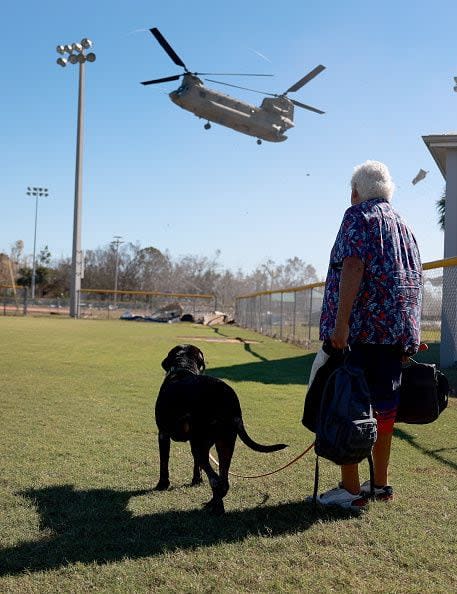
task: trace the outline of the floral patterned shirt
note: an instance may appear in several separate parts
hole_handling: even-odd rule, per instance
[[[357,256],[365,265],[361,285],[353,305],[350,321],[349,344],[359,343],[399,345],[405,353],[411,354],[417,351],[420,340],[420,321],[422,294],[422,267],[418,247],[412,231],[393,209],[388,201],[380,198],[372,198],[347,209],[331,253],[324,295],[320,326],[320,340],[327,340],[334,331],[338,306],[340,277],[344,259],[351,256]]]

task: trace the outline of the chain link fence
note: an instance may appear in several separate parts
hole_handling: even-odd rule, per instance
[[[136,291],[119,291],[82,289],[79,295],[79,317],[87,319],[115,319],[138,320],[164,322],[182,319],[199,322],[217,321],[225,316],[216,312],[216,300],[214,295],[208,294],[191,294]],[[69,315],[69,298],[42,298],[38,297],[31,301],[28,287],[16,287],[12,285],[0,285],[0,315],[6,316],[41,315]]]
[[[236,301],[235,314],[235,321],[239,326],[251,329],[268,336],[310,348],[319,346],[319,325],[325,282],[292,288],[260,292],[238,297]],[[437,343],[441,341],[441,326],[443,299],[443,274],[447,275],[446,290],[446,303],[454,304],[455,310],[457,302],[457,257],[424,264],[424,282],[421,324],[421,339],[428,343]]]
[[[11,285],[0,285],[0,315],[7,316],[5,315],[10,315],[14,316],[27,314],[28,294],[27,288],[23,287],[18,287]]]
[[[215,316],[216,304],[214,295],[208,294],[192,294],[137,291],[111,291],[83,289],[80,295],[79,309],[81,318],[102,319],[114,319],[139,320],[164,322],[182,319],[189,321],[201,322]]]

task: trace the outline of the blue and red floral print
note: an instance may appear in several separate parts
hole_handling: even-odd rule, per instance
[[[350,321],[349,344],[359,343],[399,345],[404,353],[413,353],[417,351],[420,340],[420,321],[422,294],[422,266],[416,240],[411,230],[385,199],[375,198],[347,208],[330,256],[330,260],[326,283],[320,325],[320,340],[327,340],[334,330],[338,306],[340,278],[344,259],[354,255],[364,263],[365,267],[361,285],[353,306]]]

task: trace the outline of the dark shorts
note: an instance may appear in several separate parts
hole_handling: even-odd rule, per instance
[[[348,360],[350,364],[360,367],[364,370],[365,375],[372,398],[375,415],[378,421],[378,433],[392,433],[399,401],[402,367],[402,353],[399,347],[392,345],[384,345],[356,343],[352,345]]]

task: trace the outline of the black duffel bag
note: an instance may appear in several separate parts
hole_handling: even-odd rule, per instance
[[[399,406],[398,407],[396,421],[411,424],[427,424],[435,421],[448,404],[449,384],[445,375],[437,369],[436,364],[419,363],[411,359],[411,363],[403,367],[402,374]]]

